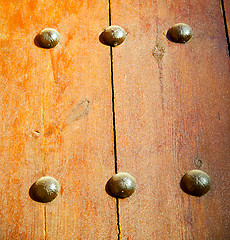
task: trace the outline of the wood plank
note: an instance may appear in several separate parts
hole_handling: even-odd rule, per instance
[[[2,90],[1,97],[1,152],[2,156],[1,175],[2,184],[1,189],[2,203],[0,207],[1,221],[0,230],[1,239],[117,239],[116,202],[105,193],[105,185],[107,181],[114,172],[113,141],[111,101],[110,65],[109,48],[99,43],[99,34],[108,23],[108,2],[84,1],[55,1],[42,2],[29,0],[20,2],[10,1],[1,1],[1,59],[2,65],[1,86]],[[61,195],[52,202],[47,204],[37,203],[30,199],[28,192],[31,184],[44,175],[49,175],[57,179],[61,186]],[[42,49],[35,45],[34,38],[44,27],[51,27],[56,29],[60,32],[62,37],[59,45],[53,49]]]
[[[121,232],[120,239],[228,239],[230,235],[229,227],[230,209],[229,179],[230,133],[229,90],[230,86],[228,57],[225,33],[219,3],[215,1],[184,1],[180,0],[154,1],[111,1],[112,24],[119,25],[128,32],[128,37],[123,44],[113,49],[116,123],[117,141],[118,171],[128,172],[136,178],[138,186],[137,192],[128,199],[120,200],[120,220]],[[195,161],[198,157],[203,163],[200,169],[208,173],[212,179],[213,185],[211,191],[206,195],[200,198],[193,197],[186,194],[180,189],[180,179],[186,171],[197,168]],[[194,36],[191,41],[185,44],[179,44],[171,42],[165,36],[168,29],[178,22],[188,23],[194,29]],[[162,61],[153,57],[153,50],[157,45],[159,54],[165,48]]]
[[[0,95],[0,114],[1,118],[0,127],[1,134],[0,147],[1,160],[0,171],[0,179],[1,183],[0,192],[1,199],[0,210],[0,239],[44,239],[44,207],[32,200],[29,196],[29,188],[42,174],[42,168],[44,156],[43,149],[43,141],[38,132],[42,127],[42,110],[43,78],[42,73],[46,66],[41,63],[39,67],[37,66],[44,53],[37,51],[37,47],[34,46],[33,24],[27,25],[26,20],[31,18],[31,13],[24,10],[29,6],[12,2],[1,1],[0,16],[1,31],[0,34],[0,55],[1,63],[0,86],[1,90]],[[20,13],[24,13],[24,24],[19,20]]]
[[[105,184],[114,172],[113,135],[111,96],[110,65],[110,49],[99,41],[100,32],[108,25],[108,3],[104,1],[72,1],[62,2],[54,0],[51,4],[53,8],[47,9],[50,2],[43,6],[48,11],[40,11],[42,4],[37,4],[35,11],[43,20],[37,27],[38,31],[46,26],[53,27],[59,31],[62,37],[59,45],[54,49],[50,51],[38,48],[38,52],[42,52],[46,55],[42,60],[48,69],[44,74],[45,85],[44,90],[44,129],[45,151],[45,175],[50,175],[58,180],[61,186],[61,195],[53,202],[46,206],[46,239],[117,239],[117,231],[116,208],[115,200],[110,198],[105,191]]]

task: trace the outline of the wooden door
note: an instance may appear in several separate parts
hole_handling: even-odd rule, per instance
[[[228,53],[230,8],[229,1],[205,0],[157,0],[149,1],[143,0],[77,1],[1,0],[0,9],[0,55],[1,59],[0,92],[1,135],[0,148],[1,159],[0,172],[0,239],[61,239],[80,239],[84,240],[103,239],[142,240],[167,239],[224,240],[230,239],[230,193],[229,189],[230,153],[230,86]],[[185,193],[180,186],[181,177],[189,170],[199,168],[210,176],[212,183],[211,190],[200,198]],[[112,198],[105,190],[106,183],[116,172],[127,172],[136,178],[137,189],[133,195],[124,199]],[[56,179],[61,186],[60,193],[54,201],[47,203],[42,203],[32,200],[28,192],[33,183],[43,176],[50,176]],[[125,42],[114,48],[105,45],[98,39],[101,33],[108,25],[120,25],[128,33]],[[172,42],[167,37],[167,32],[175,23],[187,23],[193,30],[193,38],[185,44]],[[36,37],[43,28],[55,28],[62,35],[59,44],[52,49],[44,49],[37,44]]]

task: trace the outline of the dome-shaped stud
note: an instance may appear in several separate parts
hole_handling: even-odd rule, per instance
[[[126,198],[132,195],[136,189],[136,181],[134,177],[127,173],[121,172],[117,174],[116,174],[110,178],[106,185],[106,190],[109,195],[113,197],[120,198]]]
[[[30,197],[35,201],[45,203],[53,201],[58,195],[60,191],[60,186],[58,182],[54,178],[46,176],[41,178],[32,185],[29,192]]]
[[[195,196],[202,196],[204,195],[210,190],[211,186],[211,180],[209,176],[204,172],[200,170],[190,170],[182,177],[181,182],[181,186],[182,190],[188,194]]]
[[[101,33],[101,34],[100,38],[102,43],[106,45],[108,45],[112,47],[115,47],[119,45],[125,41],[127,34],[123,28],[119,26],[113,25],[108,27]]]
[[[177,43],[184,43],[188,41],[192,38],[193,34],[193,30],[192,29],[189,25],[182,23],[177,23],[179,24],[175,24],[172,28],[169,29],[167,34],[170,40]]]
[[[61,37],[60,36],[59,31],[58,33],[55,29],[49,28],[47,28],[43,30],[39,33],[38,37],[39,45],[44,48],[52,48],[56,46],[59,42]]]

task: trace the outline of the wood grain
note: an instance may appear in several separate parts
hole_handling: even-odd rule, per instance
[[[0,226],[2,239],[117,239],[116,201],[105,193],[105,184],[114,172],[113,139],[109,48],[99,42],[99,34],[108,24],[108,1],[58,1],[54,0],[45,2],[24,0],[19,2],[11,1],[1,1],[1,60],[2,64],[1,79],[1,112],[2,120],[0,124],[1,132],[1,200],[0,209],[1,221]],[[30,186],[38,179],[46,174],[58,180],[61,186],[60,196],[51,203],[43,204],[32,201],[28,194]],[[38,47],[34,41],[37,34],[46,27],[54,28],[60,32],[61,36],[60,44],[53,49],[43,49]]]
[[[225,31],[219,3],[215,1],[170,1],[112,1],[111,9],[112,15],[112,24],[119,25],[128,32],[127,40],[113,50],[116,124],[117,142],[118,171],[127,172],[136,178],[138,186],[137,192],[128,199],[120,200],[120,226],[121,230],[120,239],[226,239],[230,238],[229,221],[230,216],[229,171],[230,167],[229,158],[230,131],[229,92],[230,85],[229,76],[229,66]],[[202,161],[201,169],[210,175],[213,183],[211,191],[206,195],[200,198],[193,197],[186,194],[180,189],[180,179],[186,171],[197,168],[197,159]],[[194,29],[194,36],[191,41],[185,44],[177,44],[169,41],[166,37],[167,30],[178,22],[188,23]],[[153,55],[154,50],[162,59]]]
[[[226,0],[223,1],[223,2],[225,14],[226,19],[226,23],[225,23],[227,27],[228,35],[229,38],[230,34],[230,2]],[[223,12],[222,13],[223,15]]]
[[[39,61],[43,54],[37,50],[33,42],[33,32],[20,26],[17,18],[15,16],[20,13],[17,8],[17,4],[12,4],[10,8],[9,2],[1,1],[0,20],[1,27],[0,38],[0,53],[1,63],[0,86],[1,90],[0,97],[0,114],[1,118],[0,127],[1,134],[0,149],[1,159],[0,172],[1,170],[0,179],[1,183],[0,192],[1,199],[0,210],[0,239],[44,239],[44,207],[33,201],[29,196],[29,188],[42,174],[42,168],[44,155],[43,150],[43,140],[39,137],[43,134],[38,132],[42,127],[42,110],[43,78],[41,73],[45,71],[45,65],[41,64],[37,67]]]
[[[101,32],[108,23],[108,4],[104,1],[81,1],[81,6],[74,7],[75,2],[69,2],[75,10],[71,13],[65,5],[63,11],[56,8],[57,12],[62,12],[63,17],[53,25],[59,31],[62,36],[59,46],[46,54],[43,60],[46,64],[47,70],[44,79],[45,83],[44,92],[44,130],[45,152],[45,175],[50,175],[56,178],[60,183],[62,188],[61,195],[58,199],[46,207],[46,239],[117,239],[116,210],[115,201],[108,196],[105,191],[105,184],[114,171],[111,93],[109,48],[99,42],[99,36]],[[41,14],[44,20],[40,27],[48,25],[49,21],[45,14]]]
[[[99,42],[99,34],[109,23],[109,1],[74,1],[2,0],[0,10],[0,54],[1,64],[0,87],[0,109],[1,119],[0,126],[1,180],[0,229],[0,239],[128,239],[132,240],[173,239],[230,239],[230,200],[228,175],[230,167],[229,159],[230,155],[229,66],[225,30],[220,5],[217,1],[160,0],[150,1],[119,1],[111,0],[112,24],[121,25],[128,33],[127,40],[121,45],[113,49],[113,69],[115,97],[115,106],[118,171],[128,172],[136,178],[138,186],[137,192],[131,198],[119,200],[119,224],[121,232],[117,237],[116,200],[105,193],[105,184],[114,173],[114,149],[110,57],[110,48]],[[200,169],[208,173],[213,183],[211,191],[201,198],[192,197],[184,193],[180,188],[180,179],[186,171],[196,168],[201,163]],[[51,176],[58,180],[61,186],[60,196],[51,203],[43,204],[33,201],[29,196],[29,188],[36,180],[45,175]],[[177,44],[169,41],[166,36],[167,30],[178,21],[189,24],[194,29],[194,36],[191,41],[185,44]],[[46,27],[54,28],[60,32],[61,38],[59,45],[53,49],[43,49],[36,45],[35,36]],[[227,20],[229,15],[227,0],[225,6]]]

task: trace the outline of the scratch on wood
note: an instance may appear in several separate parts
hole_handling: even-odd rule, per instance
[[[161,93],[162,103],[162,107],[164,111],[164,89],[163,74],[163,69],[161,61],[158,61],[158,65],[159,77],[160,87]]]
[[[221,120],[221,116],[219,112],[218,113],[218,120],[220,121]]]
[[[162,60],[164,56],[166,51],[166,47],[160,42],[158,38],[156,39],[156,43],[153,49],[153,55],[156,59],[158,64],[159,78],[161,94],[162,102],[162,107],[164,111],[164,90],[163,73],[163,69]]]
[[[72,122],[76,121],[83,117],[87,115],[91,107],[91,101],[87,99],[85,99],[81,101],[72,111],[66,120],[65,123],[68,124]]]

